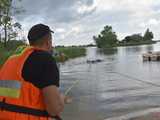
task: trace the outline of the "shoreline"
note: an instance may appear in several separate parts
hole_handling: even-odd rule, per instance
[[[142,43],[144,42],[140,43],[129,43],[123,44],[125,43],[117,45],[117,47],[125,47],[132,46],[136,46],[149,45],[156,44],[157,42],[158,41],[154,41],[150,42],[146,42]]]

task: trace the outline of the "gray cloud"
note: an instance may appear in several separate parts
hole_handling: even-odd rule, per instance
[[[63,44],[67,45],[76,44],[85,44],[93,42],[92,36],[98,34],[102,30],[105,25],[112,25],[114,31],[116,31],[119,36],[119,39],[121,39],[127,35],[134,33],[144,32],[147,27],[151,28],[156,33],[156,39],[159,38],[158,35],[159,28],[158,25],[160,25],[160,11],[159,6],[160,0],[150,0],[147,4],[145,0],[141,0],[141,2],[134,2],[134,0],[123,0],[120,2],[116,0],[111,0],[113,1],[107,0],[40,0],[22,0],[22,2],[16,2],[19,0],[14,0],[14,5],[22,7],[26,11],[14,17],[22,24],[26,35],[28,30],[31,26],[35,24],[40,23],[48,24],[51,28],[55,30],[56,32],[54,36],[56,44]]]
[[[17,0],[14,1],[14,2],[16,6],[22,6],[22,7],[25,11],[26,12],[19,14],[21,15],[16,16],[18,20],[20,20],[22,21],[31,16],[38,16],[45,19],[46,21],[53,22],[57,22],[59,23],[64,22],[66,23],[71,22],[77,20],[78,20],[83,17],[92,13],[92,12],[96,10],[94,9],[91,11],[85,12],[82,14],[80,14],[76,11],[78,6],[77,5],[79,2],[86,5],[87,6],[91,6],[93,4],[93,0],[81,0],[83,1],[77,0],[40,0],[23,0],[19,3],[17,3]]]

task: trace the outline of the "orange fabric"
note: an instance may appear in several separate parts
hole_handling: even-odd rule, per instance
[[[24,80],[21,75],[22,69],[25,62],[28,57],[36,48],[31,47],[27,47],[22,54],[18,56],[14,56],[10,57],[2,67],[0,73],[0,80],[16,80],[21,82],[22,84],[20,98],[16,99],[17,98],[13,98],[5,97],[6,101],[6,103],[23,106],[23,107],[27,107],[36,109],[41,110],[45,110],[45,106],[43,101],[43,97],[40,89],[39,89],[32,84]],[[0,109],[0,120],[47,120],[50,118],[44,117],[39,117],[31,115],[19,113],[5,111],[1,111]],[[4,97],[2,96],[0,96],[0,100],[1,102]]]

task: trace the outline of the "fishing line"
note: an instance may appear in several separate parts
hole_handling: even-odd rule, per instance
[[[124,74],[119,72],[112,71],[114,72],[109,72],[107,73],[112,73],[119,74],[119,75],[130,79],[133,80],[141,82],[155,87],[160,87],[160,85],[158,84],[152,83],[154,82],[145,81],[135,77],[127,75],[128,74]]]

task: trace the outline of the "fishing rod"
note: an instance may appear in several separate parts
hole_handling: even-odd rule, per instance
[[[160,87],[160,85],[158,84],[152,83],[154,82],[145,81],[135,77],[127,75],[128,74],[124,74],[119,72],[113,71],[114,72],[109,72],[107,73],[112,73],[119,74],[121,76],[128,78],[132,80],[135,80],[149,85],[156,87]]]
[[[69,92],[73,89],[71,88],[75,87],[75,84],[76,86],[79,82],[79,80],[76,80],[65,92],[64,94],[65,96],[69,94]]]
[[[76,86],[79,82],[79,80],[77,80],[70,86],[72,87],[70,87],[65,91],[64,95],[67,96],[72,89],[74,86],[75,88],[75,84]],[[51,118],[53,118],[57,120],[61,120],[63,119],[59,116],[54,116]]]

